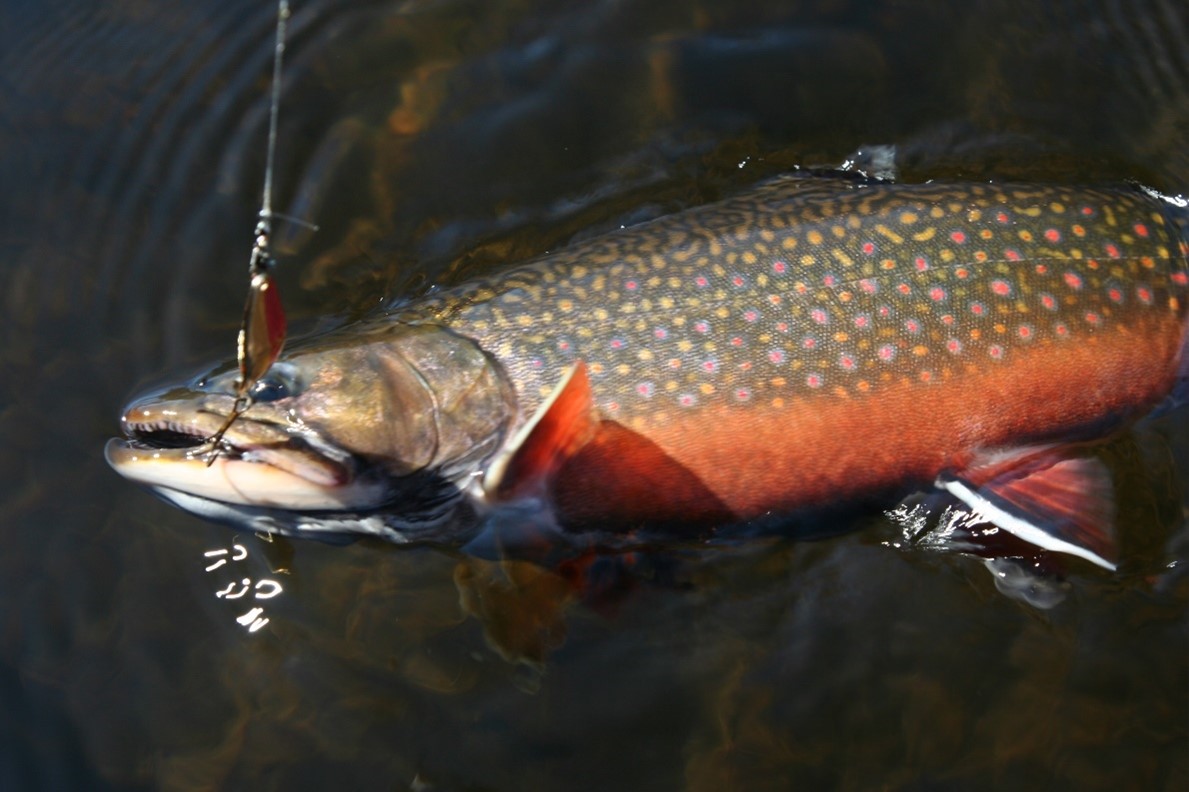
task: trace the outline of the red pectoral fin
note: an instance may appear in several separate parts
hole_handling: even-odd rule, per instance
[[[1111,570],[1116,569],[1117,545],[1114,528],[1115,496],[1110,472],[1099,458],[1059,447],[1019,449],[981,459],[954,478],[939,480],[938,484],[971,507],[976,515],[1020,538],[1043,549],[1075,555]]]
[[[541,406],[531,420],[522,427],[493,461],[485,474],[483,488],[488,499],[499,502],[544,494],[547,483],[570,455],[589,440],[596,431],[596,425],[591,391],[585,365],[581,361],[568,371],[549,398]]]

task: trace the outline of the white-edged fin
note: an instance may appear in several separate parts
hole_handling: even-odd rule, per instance
[[[544,494],[547,482],[566,459],[592,437],[596,429],[592,395],[585,365],[580,361],[566,371],[558,385],[529,421],[524,424],[496,455],[484,475],[482,486],[484,497],[490,502],[502,502]]]
[[[1111,571],[1116,569],[1117,549],[1114,528],[1114,493],[1109,471],[1101,460],[1093,456],[1064,456],[1061,448],[1020,449],[1020,451],[987,458],[983,464],[973,466],[960,477],[937,479],[936,486],[954,495],[972,510],[971,519],[986,521],[1039,548],[1082,558]]]

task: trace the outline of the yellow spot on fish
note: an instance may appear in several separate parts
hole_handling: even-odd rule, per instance
[[[856,383],[856,387],[860,392],[865,393],[869,392],[871,387],[870,382],[863,380]]]
[[[936,228],[931,226],[930,226],[912,235],[912,239],[915,241],[922,242],[932,239],[936,234]]]
[[[592,362],[589,364],[589,368],[592,374],[599,375],[605,373],[605,367],[602,363],[596,362]]]
[[[517,323],[522,327],[530,327],[533,323],[533,317],[527,314],[522,313],[516,316]]]
[[[841,239],[845,237],[846,231],[843,226],[836,225],[831,227],[831,231],[835,238]]]
[[[915,345],[912,350],[912,354],[919,357],[927,355],[929,350],[926,346],[922,345]]]
[[[646,348],[640,350],[637,354],[638,359],[642,361],[651,361],[654,356],[652,351]]]
[[[571,277],[575,279],[580,279],[585,277],[589,272],[586,267],[580,265],[576,265],[571,271]]]
[[[1050,210],[1055,213],[1060,214],[1065,212],[1065,207],[1062,203],[1054,201],[1050,205]]]
[[[967,218],[968,222],[975,222],[981,219],[981,210],[973,208],[968,210],[967,214]]]
[[[805,254],[800,257],[800,265],[807,267],[811,267],[816,264],[816,260],[814,256],[809,254]]]
[[[1015,208],[1016,213],[1035,218],[1040,216],[1042,212],[1041,208],[1037,206],[1032,206],[1024,208]]]
[[[1018,232],[1018,236],[1021,241],[1029,242],[1033,240],[1033,236],[1030,230],[1023,229]]]
[[[561,311],[565,312],[569,312],[573,310],[574,304],[572,300],[568,299],[563,299],[558,302],[558,307]]]
[[[900,214],[899,221],[903,224],[907,225],[915,223],[919,219],[917,213],[906,211]]]
[[[833,337],[834,340],[839,343],[845,343],[849,338],[848,334],[844,332],[837,332]]]
[[[771,403],[772,407],[779,409],[784,407],[785,403],[783,399],[779,397],[773,399]]]
[[[823,236],[818,230],[810,230],[806,237],[808,242],[814,245],[820,245],[823,241]]]
[[[886,225],[879,224],[875,226],[875,231],[897,245],[902,244],[904,240],[903,237],[895,232]]]
[[[796,247],[797,243],[797,238],[790,236],[783,238],[781,243],[781,247],[786,250],[791,251]]]
[[[780,388],[785,386],[787,382],[784,377],[774,377],[769,381],[772,386],[776,388]]]
[[[708,383],[702,383],[699,389],[705,395],[712,395],[715,391],[715,387],[713,384],[706,382]]]
[[[934,206],[930,211],[930,216],[935,219],[939,219],[945,216],[944,210],[938,206]]]
[[[631,369],[628,364],[618,364],[615,370],[618,375],[625,376],[630,373]]]
[[[598,321],[607,321],[609,317],[608,311],[602,308],[595,308],[592,314],[594,318]]]

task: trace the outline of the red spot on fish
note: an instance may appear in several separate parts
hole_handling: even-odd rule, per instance
[[[1108,256],[1113,259],[1120,257],[1120,252],[1118,247],[1112,243],[1105,244],[1105,250]]]
[[[1078,224],[1074,224],[1071,229],[1075,236],[1080,237],[1084,237],[1086,234],[1086,230],[1082,225]]]
[[[740,275],[736,275],[732,277],[732,285],[736,287],[742,287],[746,284],[744,278]]]
[[[1034,336],[1034,329],[1029,325],[1020,325],[1017,331],[1019,338],[1026,341],[1031,340]]]
[[[666,329],[662,328],[656,328],[654,331],[654,337],[662,340],[667,338],[668,334]]]
[[[829,274],[823,277],[823,284],[828,287],[832,287],[836,284],[836,280],[835,275]]]
[[[686,393],[679,396],[678,401],[681,406],[686,407],[692,407],[696,402],[696,398],[691,394]]]
[[[908,319],[904,324],[905,329],[910,333],[915,334],[921,331],[921,325],[916,319]]]
[[[1080,290],[1084,284],[1082,278],[1075,273],[1071,272],[1066,272],[1063,277],[1064,281],[1069,288],[1076,290]]]
[[[1099,262],[1095,259],[1091,258],[1092,259],[1087,259],[1087,267],[1093,270],[1097,270],[1100,266]]]
[[[808,291],[808,287],[802,282],[797,282],[794,287],[795,291],[799,294],[804,294]]]
[[[717,363],[714,359],[703,361],[702,365],[702,369],[707,372],[714,372],[717,368]]]
[[[1112,302],[1121,303],[1123,299],[1123,295],[1120,289],[1113,287],[1108,290],[1108,295]]]
[[[875,281],[871,279],[863,279],[859,281],[859,286],[862,291],[867,294],[874,294],[877,290],[877,285]]]
[[[919,373],[919,379],[923,382],[928,382],[932,381],[933,377],[933,372],[926,370],[924,370]]]
[[[544,365],[544,361],[540,358],[533,358],[531,361],[531,368],[538,370],[543,369]]]
[[[939,302],[945,300],[947,295],[945,290],[940,287],[933,287],[929,293],[930,298],[935,302]]]
[[[777,323],[776,326],[777,331],[783,334],[788,332],[789,326],[787,323],[782,321]]]
[[[780,295],[776,294],[772,294],[768,296],[769,302],[774,305],[780,304],[782,299]]]
[[[1069,334],[1069,330],[1067,326],[1063,323],[1058,323],[1054,326],[1054,330],[1057,336],[1061,338],[1066,338]]]
[[[807,386],[811,388],[819,388],[823,384],[821,375],[817,374],[808,374],[805,380]]]
[[[1146,225],[1142,223],[1137,223],[1134,225],[1134,229],[1137,235],[1145,238],[1149,236],[1149,231]]]
[[[806,349],[814,349],[817,345],[817,339],[811,336],[806,336],[802,342],[802,346]]]
[[[1085,313],[1085,321],[1090,324],[1096,326],[1100,325],[1102,321],[1101,316],[1096,312],[1090,312]]]
[[[867,255],[873,255],[876,249],[874,243],[869,241],[862,244],[862,252]]]
[[[638,289],[639,285],[637,281],[633,280],[629,280],[624,283],[626,289],[630,291],[634,291]]]
[[[950,353],[957,354],[961,352],[962,348],[961,342],[955,338],[950,338],[946,343],[946,348]]]
[[[1170,279],[1177,285],[1184,285],[1189,284],[1189,275],[1185,272],[1175,272],[1170,275]]]
[[[890,316],[892,312],[890,307],[886,305],[881,305],[878,309],[879,316],[882,318],[886,318]]]
[[[750,309],[744,312],[744,319],[749,323],[753,323],[758,320],[759,315],[757,311],[753,309]]]
[[[775,261],[772,265],[773,272],[776,274],[785,274],[787,270],[787,266],[786,262],[782,261]]]
[[[750,399],[751,395],[751,391],[745,388],[741,388],[736,390],[735,395],[736,399],[740,401],[746,401]]]
[[[828,314],[822,309],[816,308],[811,311],[811,317],[814,322],[820,325],[825,325],[828,321]]]
[[[1046,240],[1052,243],[1058,243],[1061,239],[1061,234],[1057,229],[1052,228],[1045,230],[1044,235]]]
[[[1001,360],[1004,355],[1004,348],[999,345],[991,345],[988,350],[989,356],[996,360]]]
[[[1056,299],[1050,294],[1045,293],[1040,295],[1041,303],[1043,307],[1049,310],[1056,310],[1058,306]]]
[[[738,364],[738,368],[742,371],[749,371],[752,367],[751,361],[744,361]]]
[[[620,406],[618,402],[612,401],[607,404],[606,406],[609,411],[613,412],[618,410]]]
[[[564,340],[558,341],[558,349],[561,351],[569,351],[570,347],[570,343]]]
[[[618,349],[622,348],[626,343],[621,339],[616,338],[610,341],[610,346],[614,349]]]
[[[839,357],[839,365],[844,369],[850,371],[854,370],[856,366],[855,358],[844,354]]]
[[[877,350],[877,354],[880,360],[887,362],[893,360],[895,356],[895,348],[889,344],[884,344]]]
[[[993,293],[998,296],[1005,297],[1010,296],[1012,292],[1011,285],[1002,280],[994,280],[991,285]]]
[[[963,280],[970,276],[970,272],[967,268],[963,267],[959,267],[954,271],[956,277]]]
[[[1094,209],[1089,206],[1083,206],[1080,211],[1082,215],[1088,217],[1094,215]]]
[[[961,231],[953,231],[950,235],[951,240],[957,244],[963,244],[967,241],[967,237],[965,233]]]
[[[652,396],[655,388],[651,382],[641,382],[636,387],[636,391],[640,396],[648,398]]]
[[[769,361],[774,364],[780,364],[784,362],[785,358],[785,354],[783,350],[777,349],[769,350],[768,357]]]
[[[708,323],[704,321],[695,322],[694,327],[695,331],[701,334],[705,334],[709,332],[710,328]]]
[[[1003,224],[1007,224],[1010,220],[1009,215],[1005,212],[1000,211],[996,215],[996,219],[998,223]]]
[[[987,253],[983,250],[979,250],[974,252],[973,256],[976,262],[982,263],[987,261],[988,257]]]
[[[1037,273],[1042,275],[1047,273],[1048,269],[1047,265],[1043,264],[1037,264],[1035,270]]]
[[[1004,258],[1009,261],[1019,261],[1021,258],[1021,254],[1016,250],[1012,248],[1008,248],[1004,250]]]
[[[679,369],[682,365],[682,361],[678,358],[669,358],[668,363],[669,367],[673,369]]]
[[[909,295],[911,292],[911,288],[907,283],[902,283],[897,285],[897,290],[900,294],[905,295]]]
[[[941,322],[947,326],[952,326],[955,322],[955,317],[950,314],[946,314],[941,317]]]
[[[735,347],[740,347],[743,343],[743,339],[737,336],[730,339],[730,344]]]
[[[985,306],[979,302],[975,302],[970,305],[970,310],[974,315],[979,316],[984,315],[985,311]]]
[[[855,327],[859,329],[866,329],[870,324],[870,317],[864,314],[855,317],[854,322]]]
[[[703,288],[707,287],[709,283],[708,279],[704,276],[699,275],[694,279],[695,285],[699,288]]]
[[[919,256],[915,258],[914,263],[915,266],[918,271],[926,271],[929,267],[927,260],[923,257]]]
[[[1151,291],[1147,288],[1142,286],[1137,288],[1137,296],[1141,302],[1147,305],[1151,305],[1153,301],[1153,296]]]

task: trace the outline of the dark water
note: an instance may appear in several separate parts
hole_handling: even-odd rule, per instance
[[[1118,576],[1071,565],[1064,603],[1042,612],[999,594],[979,560],[892,547],[898,528],[875,513],[835,539],[797,543],[775,539],[712,549],[676,548],[556,570],[484,561],[446,549],[270,542],[197,521],[118,479],[101,460],[120,405],[139,384],[231,353],[261,176],[272,14],[269,2],[6,2],[0,15],[0,515],[0,788],[721,789],[1184,789],[1189,779],[1189,536],[1184,519],[1189,450],[1185,411],[1170,413],[1104,450],[1119,481],[1124,562]],[[317,2],[296,6],[284,92],[276,201],[284,211],[319,222],[320,232],[286,231],[280,284],[298,328],[309,329],[607,228],[707,201],[797,164],[837,164],[862,144],[896,143],[905,176],[1097,181],[1136,178],[1173,193],[1189,188],[1189,11],[1171,0],[1042,3],[808,0],[804,2]]]

